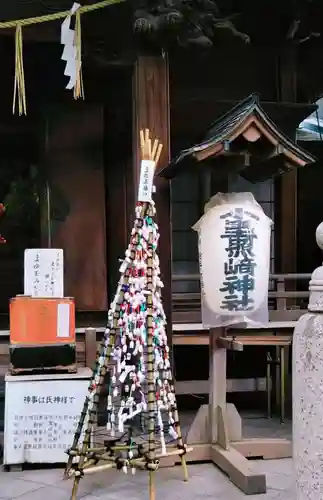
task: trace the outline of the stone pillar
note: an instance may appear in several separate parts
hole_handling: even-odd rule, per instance
[[[293,343],[293,458],[296,487],[296,500],[314,500],[323,499],[323,264],[313,272],[309,286],[310,294],[308,312],[300,318],[294,330]],[[323,222],[316,229],[316,240],[319,247],[323,251]]]

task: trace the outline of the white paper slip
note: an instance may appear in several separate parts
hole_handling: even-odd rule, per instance
[[[60,298],[64,297],[64,272],[63,249],[26,249],[24,255],[24,295],[28,295],[32,297],[47,298]]]
[[[138,196],[138,202],[152,202],[153,181],[155,169],[156,165],[154,161],[150,160],[142,160],[141,165],[139,185]]]
[[[70,305],[67,303],[62,303],[57,305],[57,337],[60,338],[68,338],[69,336],[70,318]]]
[[[76,83],[76,75],[77,71],[76,64],[76,58],[75,35],[75,30],[70,28],[71,20],[71,16],[80,8],[80,4],[75,2],[72,7],[70,11],[70,15],[66,17],[61,26],[61,44],[64,45],[63,53],[61,59],[66,61],[66,65],[64,75],[70,77],[70,79],[65,89],[73,89]]]

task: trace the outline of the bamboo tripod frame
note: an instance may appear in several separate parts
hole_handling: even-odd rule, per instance
[[[188,474],[185,455],[189,450],[184,443],[180,426],[176,399],[173,411],[174,419],[174,426],[177,436],[177,443],[164,450],[156,448],[155,436],[156,432],[156,390],[154,377],[155,363],[155,351],[153,341],[153,297],[154,293],[153,272],[155,249],[150,235],[148,243],[149,256],[147,262],[147,310],[146,319],[147,341],[147,394],[148,436],[147,442],[140,445],[136,458],[121,458],[115,454],[121,451],[130,452],[135,445],[120,443],[116,439],[113,446],[105,446],[92,447],[91,438],[94,430],[99,401],[108,367],[112,358],[124,295],[121,283],[128,284],[131,266],[136,258],[133,248],[130,254],[128,266],[125,271],[121,273],[112,323],[110,329],[108,346],[105,337],[101,343],[96,358],[96,362],[89,388],[89,394],[85,401],[75,434],[72,446],[67,452],[69,456],[65,471],[65,478],[74,477],[71,500],[75,500],[80,480],[83,475],[115,468],[119,469],[123,466],[140,469],[148,470],[149,476],[149,500],[155,500],[155,473],[158,468],[160,459],[168,456],[179,455],[183,470],[184,481],[188,481]],[[142,160],[153,160],[156,166],[163,146],[156,139],[152,145],[149,135],[149,129],[140,132]],[[142,226],[144,217],[155,215],[151,203],[141,203],[140,208],[140,213],[135,222],[134,228],[137,235],[139,230]],[[74,468],[73,461],[78,457],[78,462]],[[83,443],[79,445],[82,432],[83,431]]]

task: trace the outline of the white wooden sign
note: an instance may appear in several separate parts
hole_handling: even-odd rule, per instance
[[[63,249],[26,249],[24,256],[24,294],[34,297],[39,297],[48,298],[52,297],[56,298],[60,298],[64,297],[64,274]]]
[[[150,160],[142,160],[141,165],[139,185],[138,198],[138,202],[151,202],[152,198],[153,184],[154,173],[156,165],[154,161]]]
[[[87,393],[91,371],[85,369],[87,376],[81,379],[82,373],[70,375],[68,379],[63,375],[45,375],[43,381],[40,376],[6,376],[5,409],[4,458],[4,464],[10,465],[25,463],[64,463],[67,459],[66,451],[72,444],[74,435]]]

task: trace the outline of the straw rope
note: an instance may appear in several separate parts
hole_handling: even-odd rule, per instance
[[[16,108],[16,104],[18,104],[18,111],[20,116],[27,113],[26,99],[25,84],[24,72],[23,59],[23,50],[22,29],[19,23],[16,28],[15,39],[15,72],[14,85],[13,108],[13,114]]]
[[[76,83],[74,87],[74,99],[84,98],[83,80],[82,76],[81,45],[81,14],[90,12],[115,4],[122,2],[126,0],[104,0],[91,5],[81,7],[73,14],[68,11],[63,11],[52,14],[5,22],[0,22],[0,29],[11,28],[16,28],[15,39],[15,70],[14,85],[13,110],[14,114],[17,106],[19,115],[27,115],[27,110],[25,84],[23,57],[23,43],[22,28],[28,26],[41,23],[65,18],[74,16],[76,17],[75,30],[76,60]]]
[[[82,52],[81,47],[82,43],[81,30],[81,14],[78,9],[76,12],[75,35],[76,57],[76,82],[74,88],[74,99],[84,98],[83,78],[82,75],[82,58],[81,56]]]
[[[65,18],[70,15],[70,10],[65,11],[61,11],[56,13],[33,17],[3,22],[0,22],[0,29],[4,29],[15,28],[20,25],[22,27],[53,21]],[[111,5],[120,3],[126,0],[103,0],[94,4],[80,7],[77,11],[82,14],[97,10]]]

